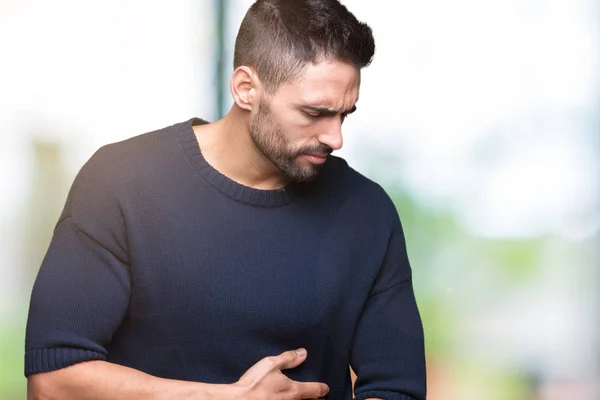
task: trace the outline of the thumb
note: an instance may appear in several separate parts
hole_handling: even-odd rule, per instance
[[[298,366],[303,362],[304,362],[307,356],[307,352],[304,348],[300,348],[300,349],[288,351],[285,352],[276,357],[275,362],[275,367],[281,370],[286,369],[290,369],[294,368]]]

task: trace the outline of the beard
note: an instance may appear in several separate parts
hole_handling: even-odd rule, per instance
[[[258,151],[287,179],[294,182],[308,182],[314,179],[318,174],[320,168],[324,164],[318,165],[313,164],[305,165],[298,162],[298,157],[304,154],[329,154],[333,151],[329,146],[321,144],[299,148],[291,148],[289,142],[282,129],[271,117],[271,111],[268,104],[261,102],[257,115],[250,121],[250,137]]]

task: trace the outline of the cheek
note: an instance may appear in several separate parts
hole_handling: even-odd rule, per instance
[[[286,109],[276,110],[273,108],[273,116],[278,115],[272,121],[280,132],[281,134],[292,147],[302,146],[313,142],[318,135],[319,129],[319,120],[315,120],[308,118],[303,114],[295,110],[290,110]]]
[[[286,114],[284,122],[282,126],[289,137],[293,137],[299,140],[308,140],[313,137],[318,136],[323,120],[319,119],[313,119],[308,117],[302,113],[295,111],[291,111]]]
[[[280,129],[281,133],[287,140],[291,142],[295,142],[302,139],[310,129],[311,126],[310,121],[306,121],[306,118],[298,117],[291,113],[287,113],[278,123],[278,128]]]
[[[296,111],[289,111],[284,114],[284,118],[283,123],[291,129],[305,127],[309,125],[311,121],[300,113]]]
[[[283,133],[287,140],[292,146],[299,147],[310,145],[314,144],[318,135],[318,125],[315,121],[307,123],[303,121],[299,122],[294,122],[290,123],[283,129]]]

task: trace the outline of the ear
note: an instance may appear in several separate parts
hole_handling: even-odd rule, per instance
[[[260,83],[254,70],[246,66],[241,66],[236,68],[233,74],[230,84],[230,89],[235,103],[241,108],[250,112],[256,104],[258,87]]]

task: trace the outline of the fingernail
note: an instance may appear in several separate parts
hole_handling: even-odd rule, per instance
[[[296,351],[299,356],[305,356],[306,354],[306,350],[303,348],[299,348],[301,349],[297,349]]]

